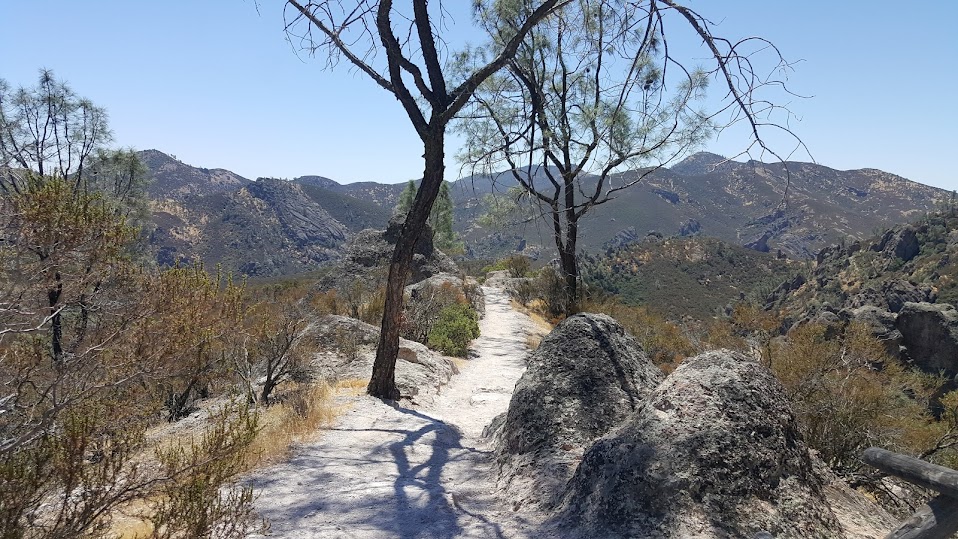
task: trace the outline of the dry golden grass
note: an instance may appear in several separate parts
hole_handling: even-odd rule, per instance
[[[259,430],[248,451],[248,456],[244,468],[248,471],[269,465],[285,458],[293,444],[311,439],[332,423],[340,411],[334,403],[334,398],[338,392],[353,394],[360,388],[363,392],[368,382],[360,380],[347,380],[333,385],[322,383],[305,385],[297,384],[285,384],[277,388],[277,396],[283,397],[276,404],[257,410]],[[150,522],[136,516],[148,510],[150,500],[139,500],[133,504],[123,508],[120,514],[114,515],[110,535],[122,539],[131,539],[147,537],[153,532]],[[189,444],[196,437],[201,435],[207,423],[201,420],[188,429],[172,428],[166,425],[158,427],[150,434],[152,448],[137,458],[146,466],[155,464],[155,448]]]
[[[369,379],[347,379],[345,380],[341,380],[335,383],[335,388],[342,391],[345,394],[352,396],[364,394],[369,383]]]
[[[526,337],[526,347],[531,351],[537,350],[543,338],[551,332],[554,328],[556,324],[541,314],[544,309],[544,303],[540,300],[534,300],[527,305],[524,305],[514,299],[509,300],[513,308],[529,317],[533,323],[533,329]]]
[[[534,307],[530,308],[520,309],[529,317],[533,323],[533,328],[526,338],[526,345],[529,350],[536,350],[539,346],[543,338],[549,334],[554,329],[555,324],[545,317]]]
[[[260,430],[252,444],[249,452],[251,459],[246,466],[250,469],[273,463],[285,457],[293,444],[307,440],[316,435],[322,428],[327,427],[334,421],[339,412],[332,402],[338,388],[324,382],[316,384],[296,387],[287,390],[282,401],[267,408],[260,410],[258,418]]]

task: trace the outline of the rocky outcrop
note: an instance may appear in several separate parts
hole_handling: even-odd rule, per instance
[[[766,309],[770,309],[788,297],[789,293],[797,290],[803,286],[807,281],[804,274],[798,273],[790,279],[783,282],[774,290],[772,291],[766,299]]]
[[[375,230],[369,229],[359,232],[345,244],[341,262],[319,280],[318,287],[325,290],[334,288],[341,289],[348,287],[358,280],[367,288],[375,289],[385,283],[386,272],[403,224],[402,216],[396,216],[391,219],[386,230]],[[410,276],[407,282],[413,284],[440,273],[458,274],[459,270],[455,263],[446,255],[434,247],[432,239],[433,235],[431,228],[427,225],[415,247]]]
[[[634,227],[631,226],[620,231],[602,245],[602,249],[606,251],[612,251],[626,247],[639,241],[640,239],[639,235]]]
[[[520,289],[525,286],[529,286],[534,280],[528,277],[512,277],[508,270],[488,271],[484,285],[502,289],[513,298],[518,298],[520,294]]]
[[[379,336],[379,328],[348,317],[329,315],[319,320],[316,339],[323,343],[324,352],[316,354],[312,363],[312,373],[314,377],[331,381],[356,379],[369,380]],[[416,398],[425,390],[428,394],[436,391],[458,372],[454,363],[448,358],[430,350],[425,345],[400,338],[400,349],[396,369],[396,383],[402,396]]]
[[[919,254],[920,250],[920,246],[915,228],[912,226],[904,226],[899,228],[886,231],[884,235],[875,243],[871,247],[872,250],[884,253],[888,257],[898,258],[905,262],[909,261]]]
[[[281,225],[286,236],[293,241],[298,249],[306,252],[311,259],[320,256],[312,251],[334,249],[346,241],[346,227],[331,217],[328,212],[304,194],[301,187],[286,181],[273,179],[261,179],[247,185],[246,189],[252,197],[264,201],[270,208]]]
[[[958,311],[950,304],[906,303],[898,315],[896,327],[902,336],[903,343],[907,350],[907,355],[918,367],[927,372],[936,373],[942,370],[949,377],[954,377],[958,372]]]
[[[769,252],[770,248],[769,249],[768,241],[773,237],[773,233],[767,231],[762,234],[751,241],[745,243],[743,247],[761,252]]]
[[[934,291],[929,285],[918,285],[903,279],[890,279],[880,283],[877,288],[868,288],[850,298],[847,303],[850,308],[854,308],[869,305],[885,308],[894,313],[899,312],[907,302],[935,302],[936,296]]]
[[[501,485],[507,488],[517,504],[530,502],[549,506],[573,472],[576,463],[587,446],[630,416],[662,378],[662,373],[647,357],[638,342],[613,319],[605,315],[579,314],[566,319],[547,336],[528,360],[528,367],[517,385],[497,439],[497,451],[501,466]]]
[[[817,473],[780,384],[768,370],[739,354],[723,350],[702,354],[686,361],[644,400],[626,423],[589,448],[568,487],[558,519],[583,529],[584,535],[600,537],[722,538],[729,537],[756,537],[764,531],[776,538],[829,538],[843,536],[842,527],[829,507],[824,491],[827,480]]]
[[[695,219],[689,219],[683,223],[679,229],[679,235],[685,237],[692,236],[696,235],[700,233],[702,229],[701,223]]]
[[[405,292],[408,299],[407,308],[418,302],[428,302],[427,296],[435,289],[448,288],[462,294],[476,312],[483,318],[485,311],[485,303],[484,294],[481,287],[476,280],[470,277],[463,278],[447,273],[440,273],[406,287]]]

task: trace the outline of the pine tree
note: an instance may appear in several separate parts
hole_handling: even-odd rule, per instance
[[[399,215],[403,215],[407,214],[412,206],[416,196],[417,188],[413,180],[409,180],[408,184],[400,196],[399,201],[394,211],[395,214]]]
[[[453,205],[450,192],[449,187],[447,182],[443,182],[441,186],[428,221],[434,232],[434,244],[441,250],[447,253],[453,253],[460,252],[463,248],[462,242],[460,242],[458,236],[453,229]]]

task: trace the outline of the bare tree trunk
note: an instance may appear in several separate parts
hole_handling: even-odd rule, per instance
[[[51,351],[54,362],[60,362],[63,357],[62,330],[62,320],[59,303],[63,288],[60,273],[56,271],[55,278],[56,285],[47,290],[48,304],[52,316],[51,321]]]
[[[403,296],[414,253],[414,249],[423,231],[444,177],[444,126],[432,128],[424,139],[425,153],[425,165],[423,179],[412,207],[407,216],[394,250],[388,274],[384,310],[379,342],[370,382],[366,393],[379,398],[395,400],[401,397],[395,383],[395,369],[399,348],[400,325],[403,307]]]
[[[565,249],[567,250],[560,254],[560,258],[565,285],[566,298],[565,315],[568,316],[577,313],[579,309],[579,295],[578,284],[579,278],[577,260],[574,250],[574,241],[567,238]]]

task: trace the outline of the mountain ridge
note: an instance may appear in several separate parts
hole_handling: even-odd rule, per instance
[[[843,171],[808,162],[768,163],[731,161],[718,154],[699,152],[670,167],[655,171],[639,183],[589,214],[581,221],[579,245],[587,252],[600,252],[612,238],[633,237],[633,241],[653,231],[665,236],[698,235],[714,237],[733,244],[801,259],[811,259],[823,247],[845,240],[863,239],[875,230],[906,222],[935,209],[952,196],[952,192],[920,184],[896,175],[871,168]],[[364,182],[342,184],[322,175],[304,175],[289,181],[264,178],[251,181],[227,170],[191,167],[155,149],[139,153],[156,180],[148,189],[156,207],[162,199],[169,206],[181,207],[172,214],[188,215],[190,207],[204,209],[178,225],[197,237],[193,246],[180,244],[181,254],[197,247],[209,222],[222,218],[223,211],[262,213],[246,220],[268,227],[281,225],[285,197],[292,196],[329,230],[348,235],[366,228],[384,228],[405,185]],[[478,175],[451,182],[457,231],[466,241],[468,254],[492,258],[515,252],[544,257],[555,250],[550,226],[528,224],[494,230],[482,226],[477,219],[485,211],[486,195],[494,191],[504,193],[514,181],[507,173],[495,177]],[[334,238],[321,247],[329,252],[318,258],[303,253],[304,245],[288,229],[273,239],[284,238],[278,245],[299,245],[287,253],[274,252],[270,271],[283,272],[294,268],[301,269],[333,259],[342,242]],[[239,193],[263,182],[282,182],[294,187],[287,190],[267,190],[257,206],[238,203]],[[636,171],[613,174],[608,181],[618,183],[629,181]],[[160,210],[157,219],[171,225],[170,212]],[[206,238],[228,246],[223,238]],[[341,234],[321,235],[328,240]],[[584,178],[586,188],[594,178]],[[229,234],[242,234],[234,227]]]

